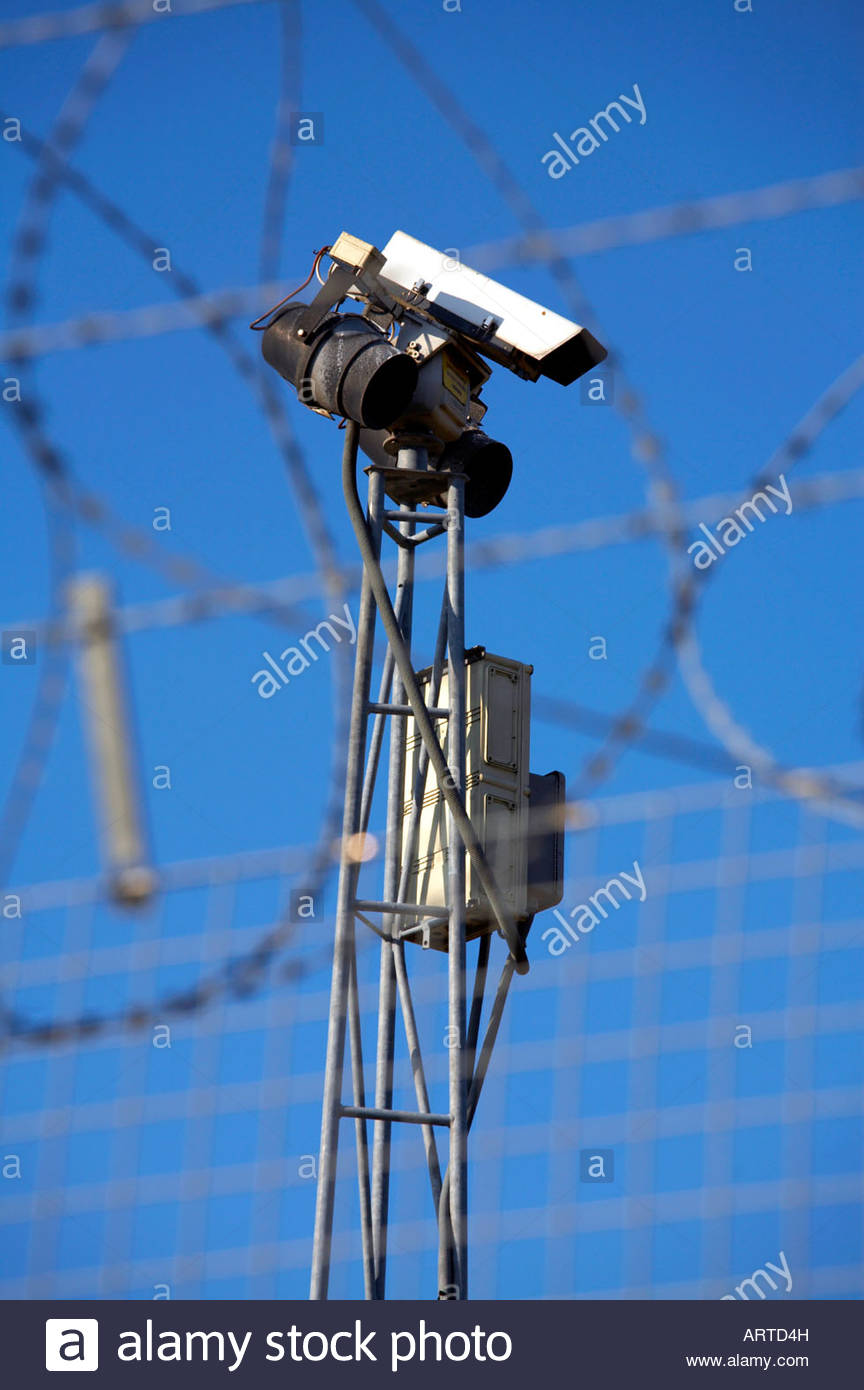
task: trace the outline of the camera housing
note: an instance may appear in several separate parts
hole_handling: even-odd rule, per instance
[[[606,351],[588,330],[398,230],[382,251],[344,231],[328,250],[332,265],[311,302],[278,305],[263,331],[264,358],[297,390],[300,400],[316,413],[350,419],[361,425],[361,446],[377,467],[388,467],[402,440],[420,441],[427,451],[430,471],[462,471],[466,478],[466,516],[484,516],[503,499],[512,475],[512,457],[505,445],[489,438],[479,427],[486,409],[479,396],[495,362],[529,381],[543,376],[567,386],[605,359]],[[362,314],[338,311],[346,299],[362,302]],[[388,494],[397,497],[389,480]]]
[[[607,352],[588,330],[398,230],[383,249],[384,264],[377,275],[383,285],[403,308],[467,338],[478,352],[526,379],[535,380],[542,375],[566,387],[605,359]]]

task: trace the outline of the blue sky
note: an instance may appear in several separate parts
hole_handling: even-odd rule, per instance
[[[521,5],[412,8],[406,31],[477,114],[550,227],[756,186],[854,164],[856,119],[850,10],[841,4],[809,10],[759,4],[751,15],[724,5],[664,5],[662,18],[614,4],[581,25],[566,7],[546,6],[543,24],[526,26]],[[806,408],[854,357],[860,269],[851,249],[861,210],[855,205],[584,258],[577,270],[608,342],[623,352],[684,497],[744,487]],[[36,369],[55,431],[80,477],[131,522],[149,528],[156,506],[171,507],[172,530],[164,545],[196,553],[221,573],[259,580],[314,567],[275,449],[247,391],[214,344],[201,334],[182,333],[50,357]],[[276,7],[258,6],[144,27],[94,115],[77,162],[206,288],[254,283],[278,55]],[[438,246],[469,247],[519,230],[469,155],[350,4],[338,11],[347,56],[334,79],[325,28],[305,16],[301,109],[325,113],[324,147],[296,151],[281,268],[287,280],[305,275],[311,251],[343,228],[382,244],[397,225]],[[315,823],[328,674],[323,664],[267,705],[249,683],[268,635],[261,625],[231,621],[142,637],[131,652],[147,760],[177,764],[191,800],[208,806],[208,825],[156,825],[163,852],[195,853],[248,843],[296,841]],[[818,515],[776,520],[722,563],[702,620],[710,671],[743,722],[788,762],[842,760],[858,751],[856,614],[846,610],[840,632],[829,618],[856,560],[856,503]],[[472,635],[536,663],[535,687],[611,711],[626,700],[666,617],[665,557],[656,543],[527,565],[518,576],[481,574],[471,584]],[[578,389],[522,383],[499,370],[487,391],[489,427],[510,444],[516,478],[500,510],[471,529],[475,537],[629,510],[642,502],[645,488],[621,422],[611,410],[578,408]],[[63,192],[54,212],[38,317],[56,322],[91,308],[129,309],[169,298],[160,277]],[[12,620],[45,610],[45,544],[37,492],[12,432],[6,437],[16,516],[4,546],[4,610]],[[93,42],[88,38],[15,51],[4,58],[6,106],[42,135]],[[563,179],[551,181],[540,161],[554,130],[570,131],[636,81],[646,101],[647,124],[628,126]],[[335,432],[291,404],[291,417],[345,558],[353,553],[340,506]],[[857,404],[829,431],[802,473],[852,467]],[[301,805],[273,801],[286,770],[265,751],[311,718],[321,737],[291,748],[292,781],[305,787]],[[110,558],[125,602],[172,591],[154,573]],[[506,275],[514,286],[559,307],[549,275],[536,267]],[[11,214],[33,169],[11,144],[4,172]],[[26,879],[75,869],[45,860],[45,838],[34,839],[19,866]],[[701,731],[688,703],[672,697],[662,710],[665,725]],[[97,567],[109,558],[98,536],[82,537],[82,560]],[[66,778],[53,774],[42,809],[59,816]],[[7,682],[13,748],[27,704]],[[69,728],[58,749],[57,767],[75,767],[75,731]],[[219,741],[229,720],[251,779]],[[588,638],[606,635],[609,660],[587,661]],[[737,247],[752,248],[753,273],[733,270]],[[777,699],[776,675],[782,668],[796,676]],[[646,776],[633,760],[620,776]],[[758,587],[759,619],[746,606]]]
[[[619,0],[585,10],[554,0],[535,11],[513,0],[464,0],[460,13],[415,0],[387,10],[478,122],[550,228],[817,175],[860,163],[860,26],[851,0],[802,5],[753,0],[753,13],[737,13],[731,0],[672,0],[659,6]],[[602,341],[622,354],[683,498],[742,491],[802,415],[860,351],[860,202],[584,257],[573,263]],[[206,333],[190,331],[48,355],[21,373],[23,394],[35,386],[49,407],[48,424],[79,480],[173,555],[193,554],[224,578],[263,582],[316,567],[278,452],[250,392]],[[280,65],[278,5],[261,3],[197,17],[167,16],[140,29],[72,159],[205,289],[255,284]],[[232,618],[138,633],[128,646],[145,789],[156,766],[171,766],[172,792],[146,795],[159,862],[315,842],[327,790],[333,661],[326,657],[267,702],[250,682],[263,654],[302,635],[260,619]],[[470,153],[351,0],[337,0],[323,15],[304,4],[294,108],[323,115],[323,145],[294,149],[279,275],[292,284],[305,277],[315,249],[345,230],[382,246],[397,227],[439,248],[469,249],[523,230]],[[772,518],[717,563],[699,622],[709,673],[741,723],[787,765],[850,762],[861,752],[860,504]],[[660,541],[646,540],[469,575],[467,640],[535,665],[534,689],[612,714],[627,705],[669,613],[668,562]],[[512,448],[515,480],[498,511],[470,526],[468,541],[627,512],[644,504],[645,479],[617,413],[580,404],[579,387],[524,383],[499,368],[485,392],[488,431]],[[58,322],[94,310],[126,310],[171,300],[167,278],[138,258],[66,190],[53,205],[35,321]],[[99,866],[78,710],[70,699],[12,878],[19,883],[93,875]],[[5,502],[1,562],[4,628],[48,611],[47,544],[39,490],[5,405],[0,416]],[[0,52],[4,109],[43,138],[95,42],[90,36]],[[355,555],[340,496],[337,430],[289,399],[289,415],[343,561]],[[555,132],[571,131],[637,83],[648,119],[625,127],[563,178],[552,180],[541,162]],[[177,587],[84,528],[79,532],[81,566],[110,571],[124,604],[170,596]],[[802,477],[857,468],[863,402],[856,398],[794,472]],[[0,791],[8,786],[38,678],[38,667],[1,671],[0,708],[5,734]],[[532,765],[561,768],[573,782],[594,745],[586,736],[534,721]],[[619,764],[607,789],[627,792],[701,779],[704,773],[634,752]],[[6,252],[34,166],[13,142],[2,144]],[[656,727],[709,739],[679,679],[657,705]],[[561,312],[568,312],[552,274],[538,265],[499,271],[502,281]],[[171,511],[171,533],[151,531],[156,508]],[[7,0],[6,17],[37,12],[29,0]],[[333,608],[324,598],[307,606],[309,627]],[[594,636],[606,638],[607,661],[587,657]],[[735,271],[740,247],[751,250],[752,272]],[[436,597],[427,584],[417,602],[427,616]],[[259,341],[236,325],[253,353]]]

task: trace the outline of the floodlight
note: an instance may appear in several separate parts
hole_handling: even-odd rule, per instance
[[[490,438],[481,429],[473,428],[463,432],[458,439],[446,445],[438,461],[438,467],[443,473],[457,466],[466,475],[465,494],[465,513],[467,517],[478,518],[486,515],[494,509],[504,497],[512,478],[513,462],[511,452],[503,443]]]
[[[490,438],[477,427],[464,429],[457,438],[446,444],[436,461],[436,470],[442,474],[441,491],[427,499],[435,505],[446,506],[446,475],[453,469],[465,474],[465,515],[470,518],[483,517],[493,510],[503,498],[510,484],[513,469],[512,452],[502,443]],[[361,430],[359,440],[363,452],[377,465],[385,467],[394,463],[393,453],[398,442],[398,424],[390,430]]]
[[[417,383],[418,367],[412,358],[393,347],[384,331],[367,319],[354,314],[329,314],[309,336],[298,336],[296,329],[308,306],[297,304],[286,309],[266,328],[261,348],[266,361],[296,388],[302,402],[320,413],[346,417],[372,429],[389,424],[409,404]]]

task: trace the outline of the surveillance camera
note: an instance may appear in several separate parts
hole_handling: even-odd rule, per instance
[[[567,386],[605,359],[607,352],[589,331],[398,230],[383,249],[384,262],[377,274],[381,284],[404,309],[464,336],[484,356],[533,381],[542,375]]]
[[[266,360],[296,388],[300,400],[316,413],[347,418],[362,426],[361,446],[379,468],[405,438],[423,439],[433,470],[462,472],[466,478],[465,511],[468,516],[485,516],[505,495],[513,469],[509,449],[478,429],[486,410],[479,396],[495,361],[529,381],[544,376],[566,386],[605,359],[606,352],[589,331],[403,233],[396,232],[383,251],[343,231],[328,249],[332,268],[309,304],[283,302],[251,326],[263,325],[262,351]],[[363,302],[362,314],[338,311],[346,299]],[[312,270],[316,271],[323,252],[318,252]]]

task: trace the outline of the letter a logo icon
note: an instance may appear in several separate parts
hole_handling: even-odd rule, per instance
[[[55,1318],[46,1320],[45,1331],[45,1363],[47,1371],[96,1371],[98,1367],[98,1321],[94,1319],[73,1319]]]

